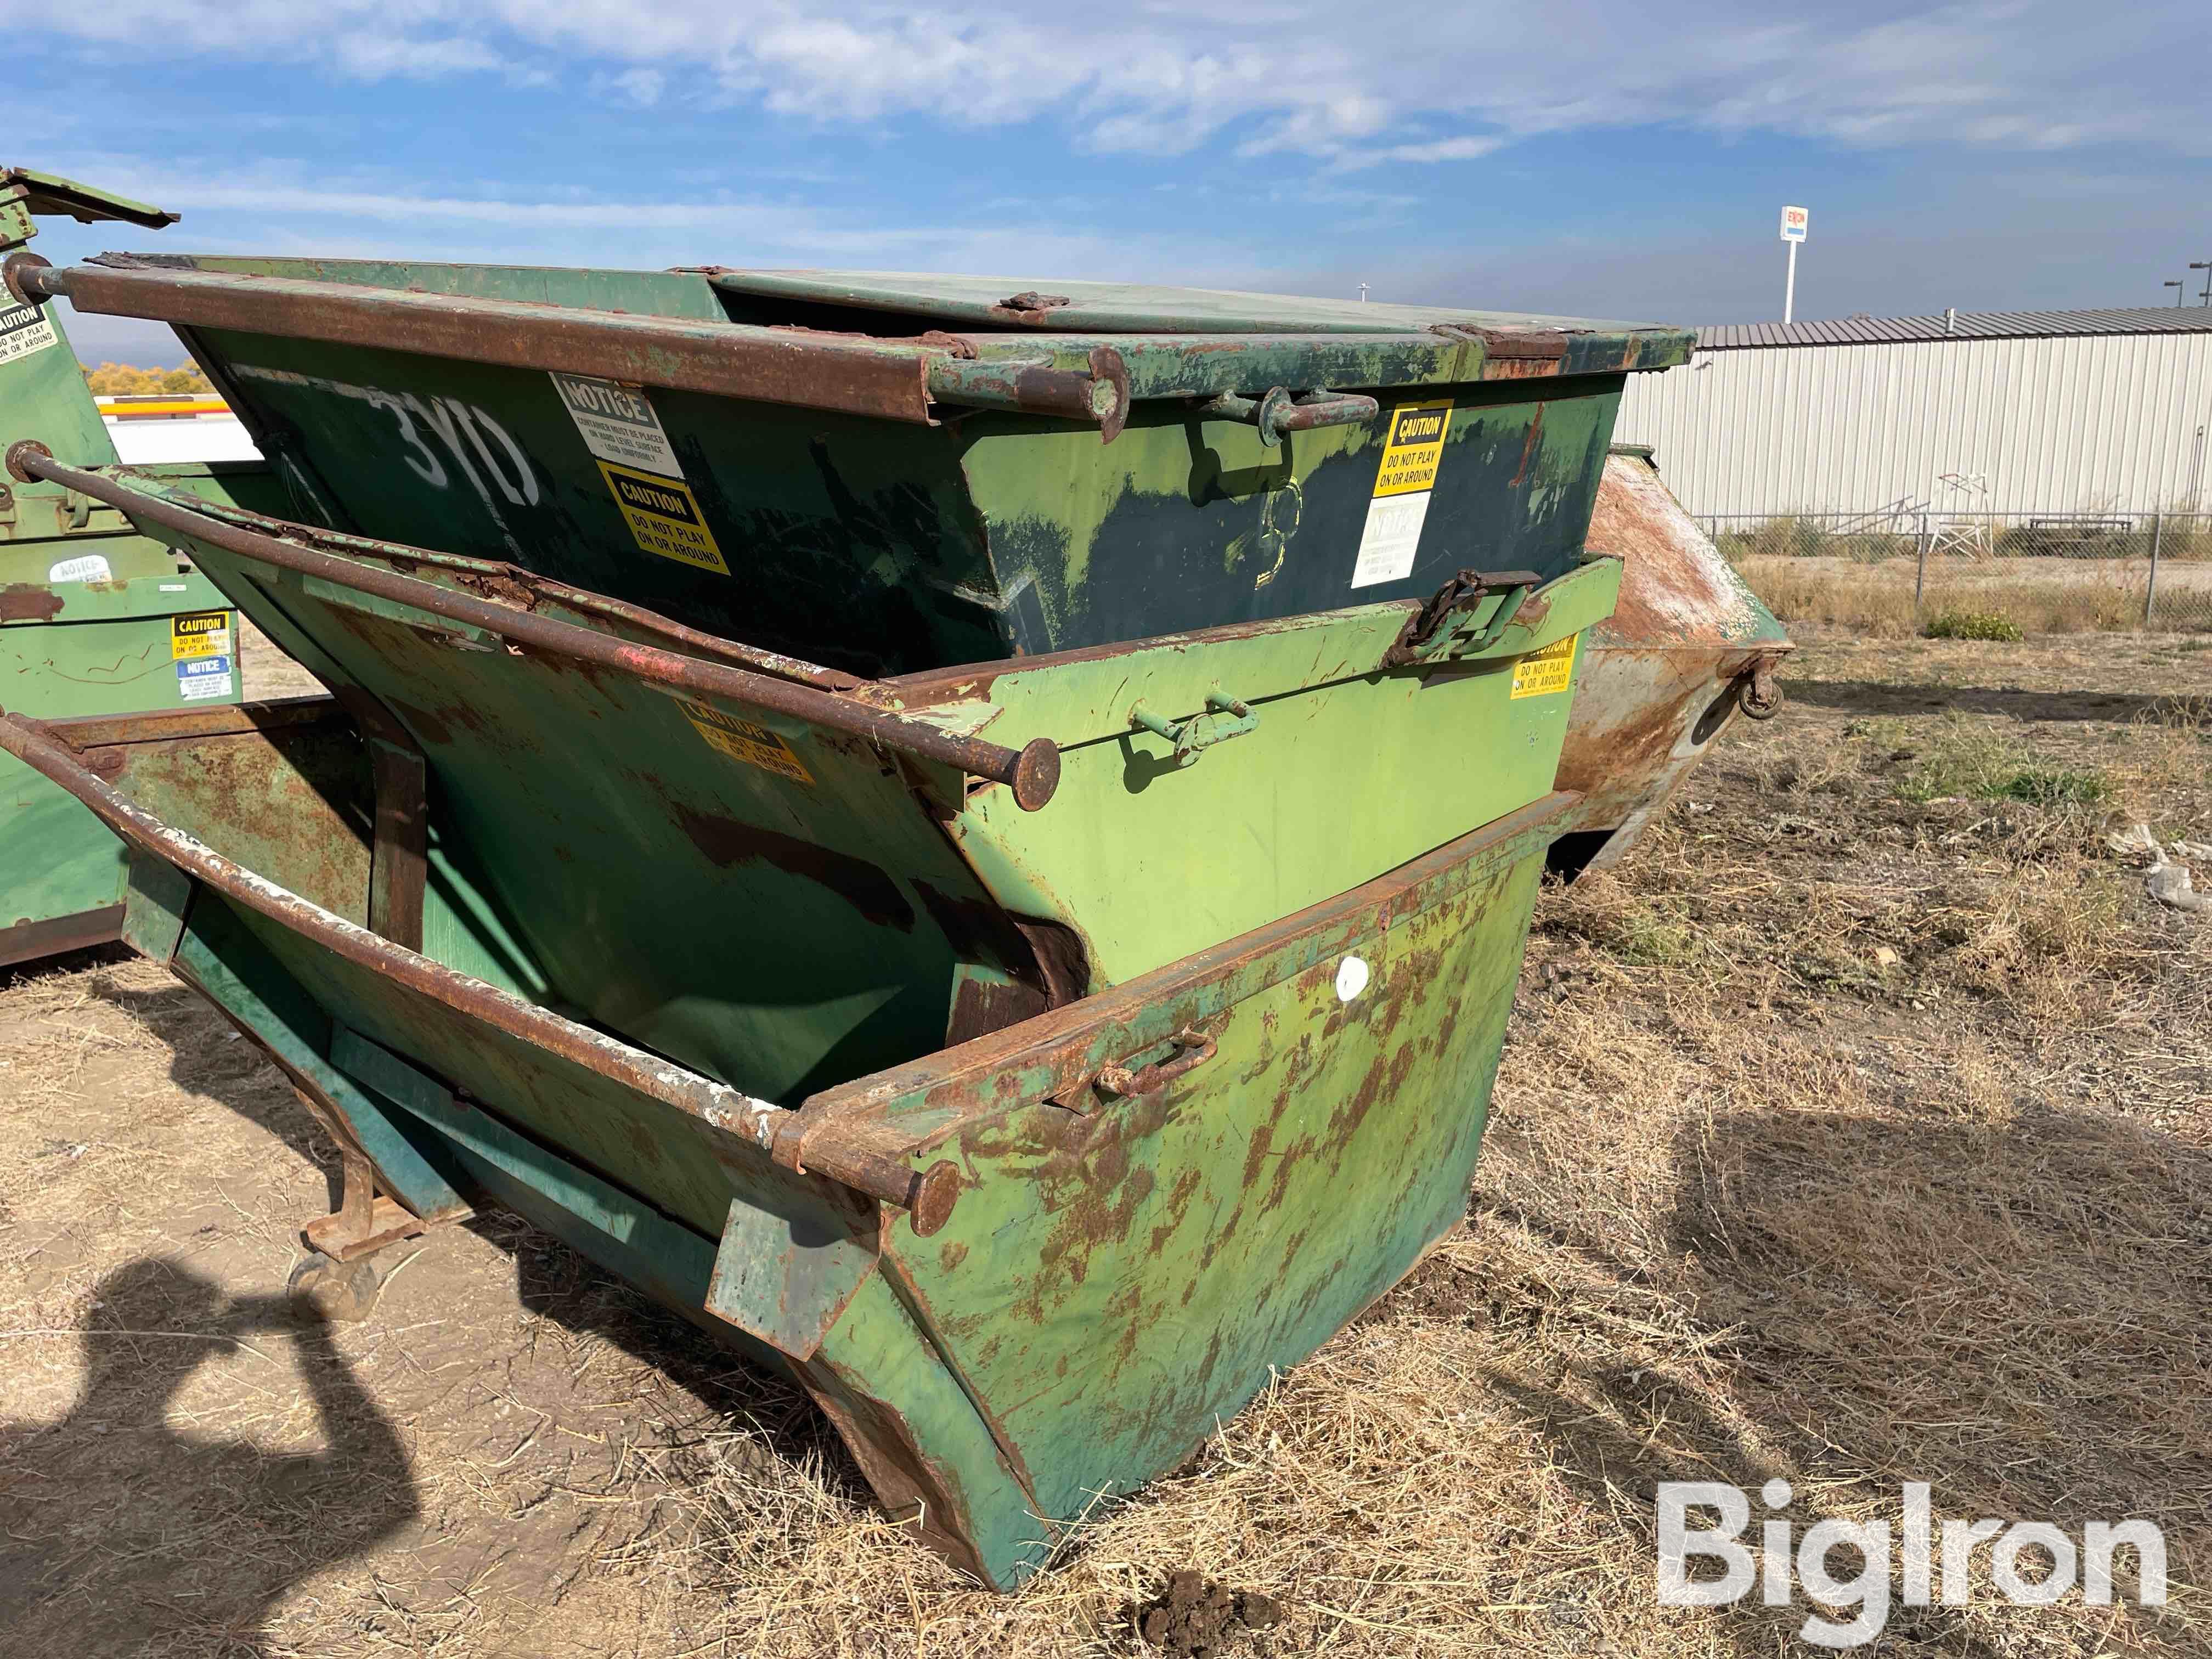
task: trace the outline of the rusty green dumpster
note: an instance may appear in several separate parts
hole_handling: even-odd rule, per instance
[[[1739,713],[1754,720],[1772,718],[1783,703],[1777,672],[1792,645],[1782,626],[1668,489],[1648,445],[1613,446],[1598,492],[1588,541],[1591,552],[1622,561],[1621,589],[1613,614],[1583,635],[1577,646],[1572,711],[1556,782],[1581,797],[1549,853],[1550,868],[1565,878],[1613,866],[1627,854]]]
[[[45,482],[0,479],[0,705],[44,718],[216,707],[240,701],[234,617],[221,592],[159,540],[138,535],[117,510]],[[125,862],[122,844],[80,804],[12,759],[0,758],[0,967],[117,939],[122,918]],[[59,458],[80,465],[112,464],[118,459],[59,319],[48,308],[9,297],[0,304],[0,442],[35,434]],[[37,218],[58,216],[160,228],[175,216],[47,173],[0,168],[0,249],[15,248],[35,234]],[[204,495],[233,495],[250,481],[253,468],[174,465],[161,469],[169,481]]]
[[[499,562],[654,609],[690,625],[861,676],[891,676],[1431,594],[1462,568],[1567,573],[1578,559],[1625,377],[1684,360],[1692,335],[1646,325],[1193,290],[939,276],[705,269],[657,273],[385,262],[113,254],[62,270],[18,259],[7,280],[17,294],[174,324],[291,486],[299,518],[325,526]]]
[[[1572,802],[1551,788],[1569,710],[1571,642],[1612,608],[1620,564],[1457,574],[1433,595],[874,681],[738,643],[517,567],[264,518],[120,468],[72,468],[19,441],[8,468],[112,506],[189,550],[239,606],[334,690],[332,703],[177,721],[0,720],[0,747],[62,787],[133,845],[125,937],[197,986],[286,1071],[344,1155],[344,1200],[309,1229],[325,1286],[364,1300],[377,1249],[492,1200],[512,1206],[759,1359],[787,1367],[835,1422],[888,1509],[988,1583],[1018,1583],[1090,1505],[1171,1468],[1281,1366],[1297,1362],[1397,1279],[1462,1213],[1545,847]]]

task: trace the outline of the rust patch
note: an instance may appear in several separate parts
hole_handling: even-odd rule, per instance
[[[1528,428],[1516,472],[1510,481],[1510,487],[1519,488],[1525,482],[1532,462],[1540,451],[1546,404],[1539,404]]]
[[[1017,981],[1013,985],[995,986],[969,980],[957,990],[947,1034],[948,1047],[984,1036],[1079,1000],[1087,991],[1090,976],[1086,953],[1079,936],[1063,924],[1046,919],[1014,915],[988,899],[945,892],[931,883],[917,878],[911,884],[930,918],[963,960],[998,966]]]
[[[527,612],[534,610],[541,597],[531,586],[510,574],[464,571],[447,572],[448,580],[455,586],[486,599]]]
[[[1052,295],[1030,290],[1009,296],[991,308],[994,314],[1007,320],[1030,325],[1038,325],[1050,321],[1050,312],[1069,306],[1073,302],[1068,296]]]
[[[671,803],[681,826],[699,851],[720,869],[762,861],[797,878],[816,883],[852,905],[870,923],[911,933],[916,913],[895,880],[881,867],[849,854],[720,814],[701,811],[679,803]]]
[[[1607,458],[1596,496],[1586,544],[1592,553],[1621,557],[1625,565],[1619,601],[1612,618],[1594,630],[1594,636],[1633,646],[1709,643],[1717,648],[1751,635],[1758,623],[1723,557],[1668,490],[1656,468],[1634,456],[1616,454]]]
[[[0,590],[0,622],[50,622],[64,609],[62,595],[40,584],[13,583]]]

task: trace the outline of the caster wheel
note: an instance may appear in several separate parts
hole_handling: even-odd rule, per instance
[[[345,1264],[319,1255],[304,1259],[294,1268],[288,1283],[288,1294],[302,1311],[334,1322],[360,1322],[373,1314],[380,1286],[379,1275],[372,1261],[365,1257]]]

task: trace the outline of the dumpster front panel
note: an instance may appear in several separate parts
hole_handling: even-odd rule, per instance
[[[965,1188],[948,1226],[927,1238],[887,1233],[883,1273],[993,1431],[994,1456],[1021,1483],[1023,1509],[956,1516],[963,1535],[1003,1540],[988,1563],[993,1581],[1009,1586],[1044,1555],[1062,1523],[1176,1467],[1279,1370],[1298,1363],[1387,1289],[1462,1217],[1549,824],[1565,802],[1559,798],[1386,878],[1122,988],[884,1079],[876,1103],[896,1121],[920,1127],[949,1108],[960,1115],[916,1144],[959,1161]],[[1099,1042],[1125,1068],[1164,1063],[1160,1086],[1121,1096],[1069,1079],[1063,1054],[1098,1079]],[[897,1370],[855,1363],[853,1384],[896,1407],[907,1385]],[[1141,1040],[1154,1016],[1188,1023],[1181,1047]],[[845,1357],[835,1333],[822,1357]]]
[[[1606,559],[1539,589],[1528,605],[1533,626],[1508,623],[1491,654],[1419,667],[1383,668],[1406,613],[1385,607],[1198,641],[1172,638],[1088,656],[1011,665],[985,680],[988,697],[1017,732],[1041,729],[1063,736],[1061,781],[1052,810],[1026,815],[978,796],[952,827],[962,849],[1000,902],[1017,912],[1064,919],[1085,939],[1093,985],[1113,984],[1343,891],[1529,804],[1552,789],[1573,702],[1566,683],[1537,680],[1519,665],[1547,650],[1569,652],[1612,608],[1621,567]],[[1213,691],[1247,702],[1253,726],[1179,758],[1176,743],[1133,725],[1132,710],[1145,707],[1177,723],[1228,731],[1206,703]],[[1286,696],[1270,693],[1309,675],[1316,682]]]
[[[966,423],[965,477],[988,532],[994,589],[1000,598],[1009,653],[1036,654],[1395,599],[1426,598],[1460,568],[1528,568],[1553,577],[1572,568],[1581,552],[1620,398],[1620,377],[1416,390],[1385,399],[1374,422],[1289,434],[1269,447],[1249,425],[1145,406],[1110,447],[1012,416],[980,416]],[[1431,439],[1415,430],[1425,421],[1441,426]]]
[[[311,576],[274,573],[230,549],[193,540],[212,570],[241,570],[240,599],[301,661],[371,693],[429,757],[439,887],[427,939],[441,958],[532,996],[549,996],[768,1098],[790,1099],[839,1076],[927,1053],[946,1037],[1124,979],[1352,886],[1528,802],[1549,787],[1567,717],[1566,682],[1523,681],[1522,660],[1572,643],[1612,605],[1619,563],[1595,561],[1532,592],[1523,572],[1455,617],[1497,637],[1462,654],[1391,666],[1413,607],[1388,604],[875,684],[854,695],[1013,750],[1047,739],[1061,749],[1057,804],[1030,813],[1006,788],[944,789],[926,806],[908,775],[860,742],[775,718],[691,703],[625,675],[591,672]],[[519,585],[424,564],[407,549],[323,541],[353,569],[374,563],[413,570],[427,592],[515,590]],[[732,933],[807,940],[806,950],[728,959]],[[504,968],[489,959],[493,927],[520,945]],[[1039,994],[1022,1010],[992,992],[1019,982]],[[1058,978],[1046,956],[1070,939],[1079,947]],[[1480,766],[1438,766],[1452,753],[1480,753]],[[1247,711],[1229,720],[1208,700]]]

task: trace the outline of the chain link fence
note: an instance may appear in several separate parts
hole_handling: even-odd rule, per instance
[[[2001,617],[2024,632],[2212,630],[2212,512],[2153,510],[2045,513],[1949,511],[1901,503],[1875,509],[1770,515],[1698,515],[1710,536],[1778,615],[1862,625],[1887,622],[1920,626],[1948,617]]]

